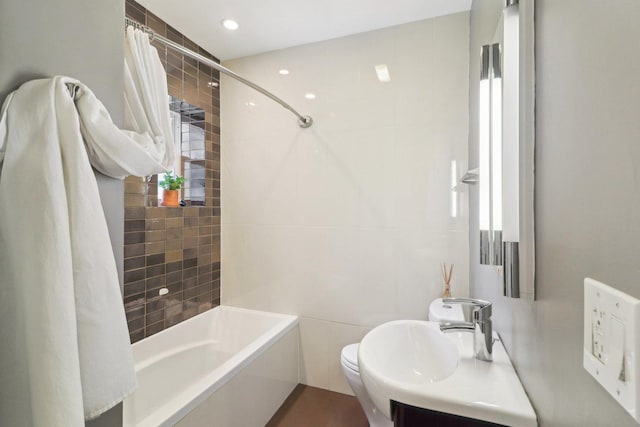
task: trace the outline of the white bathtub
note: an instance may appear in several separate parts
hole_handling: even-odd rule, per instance
[[[124,401],[124,426],[210,426],[233,427],[264,426],[293,389],[298,382],[298,321],[296,316],[285,315],[223,306],[219,306],[156,334],[133,345],[139,389]]]

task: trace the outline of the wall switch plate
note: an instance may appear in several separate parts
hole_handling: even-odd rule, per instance
[[[589,278],[584,279],[584,333],[583,366],[609,393],[617,402],[627,410],[636,421],[640,423],[640,391],[638,377],[640,365],[640,301],[605,284]]]
[[[591,333],[592,339],[591,352],[594,357],[604,364],[605,362],[604,356],[605,354],[605,344],[604,340],[605,334],[603,333],[604,325],[606,322],[606,311],[596,308],[591,309]]]

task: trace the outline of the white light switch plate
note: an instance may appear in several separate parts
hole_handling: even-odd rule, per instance
[[[589,278],[584,279],[584,333],[583,366],[631,415],[636,421],[640,422],[640,390],[637,376],[640,366],[640,301],[605,284]]]

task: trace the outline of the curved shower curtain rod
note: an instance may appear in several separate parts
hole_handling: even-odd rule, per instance
[[[140,23],[129,18],[125,18],[125,28],[131,26],[148,34],[151,41],[155,40],[166,46],[175,50],[189,57],[207,65],[241,82],[268,97],[281,105],[286,109],[290,111],[298,117],[298,125],[302,128],[308,128],[314,123],[310,116],[300,114],[287,103],[278,97],[256,84],[248,80],[216,62],[181,45],[155,33],[152,29]]]

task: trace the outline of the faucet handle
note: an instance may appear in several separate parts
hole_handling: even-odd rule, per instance
[[[469,298],[443,298],[443,304],[467,304],[475,306],[482,307],[490,306],[491,302],[484,300]]]
[[[444,304],[464,304],[472,306],[475,320],[482,321],[487,320],[491,317],[492,311],[492,303],[488,301],[484,300],[468,298],[444,298],[443,301]]]

